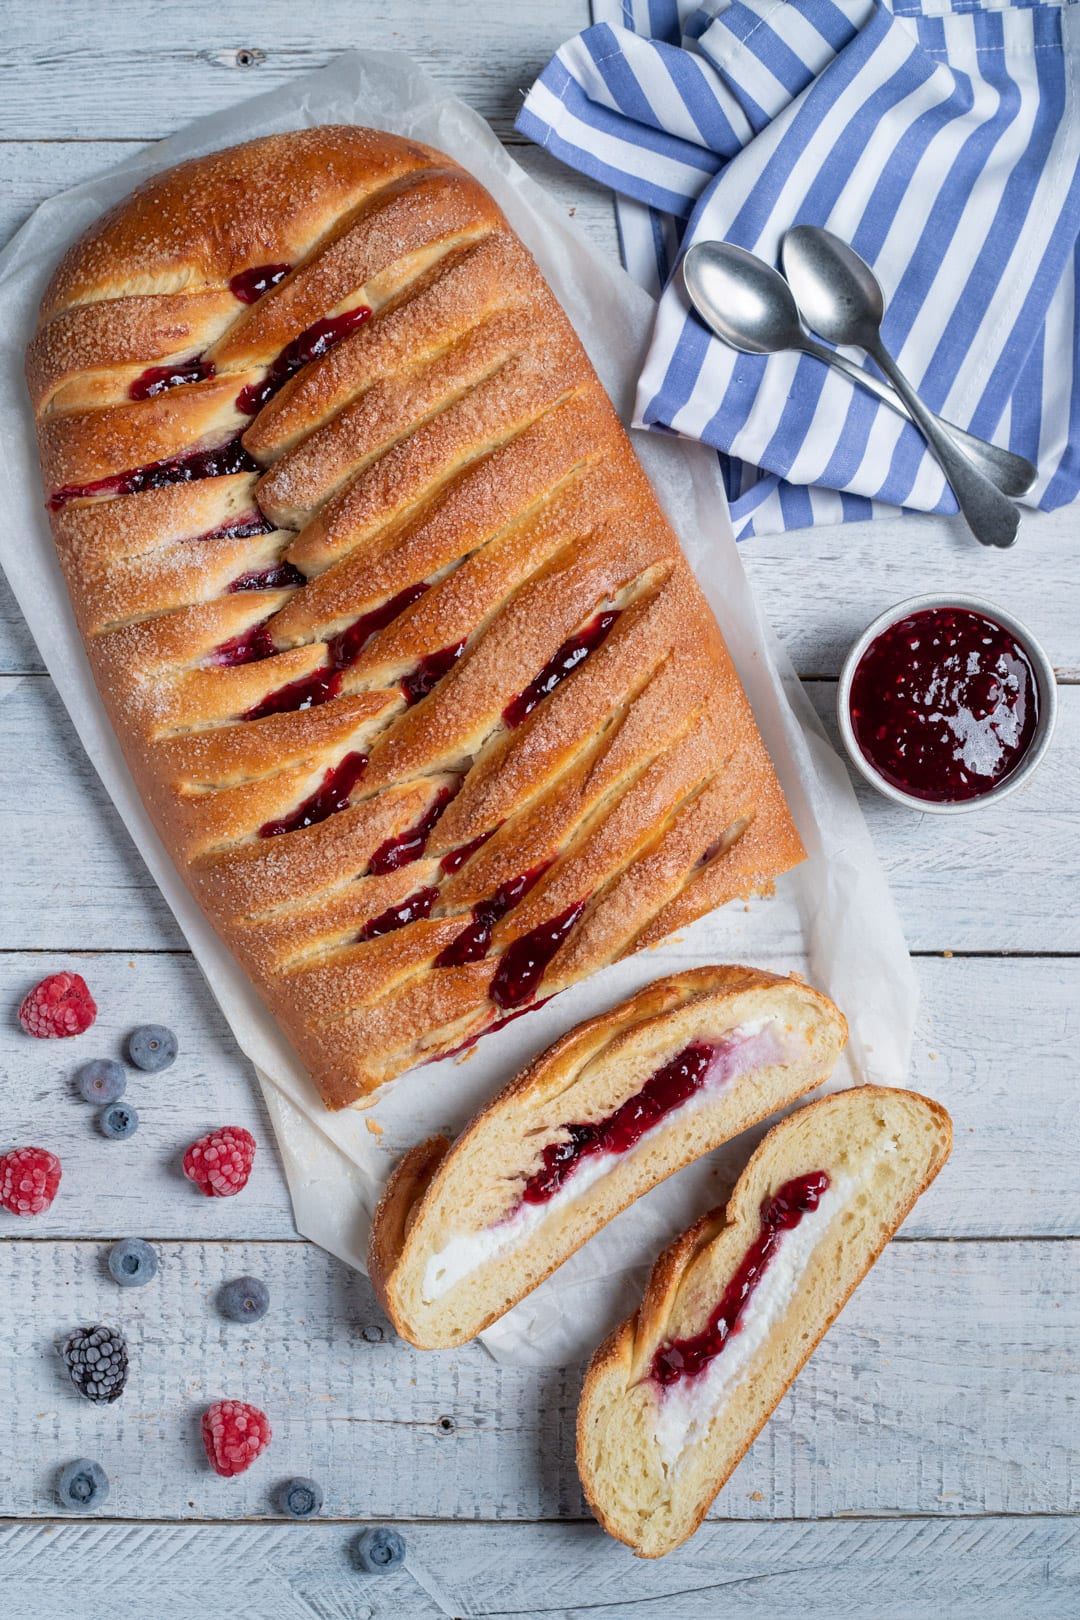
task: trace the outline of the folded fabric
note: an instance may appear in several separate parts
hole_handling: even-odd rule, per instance
[[[1049,509],[1073,500],[1080,489],[1080,325],[1076,318],[1080,221],[1080,112],[1074,80],[1080,55],[1080,14],[1073,0],[891,0],[891,8],[865,0],[593,0],[597,22],[558,51],[526,98],[517,127],[564,161],[616,189],[624,263],[659,299],[655,329],[637,392],[634,425],[699,438],[719,449],[738,536],[875,516],[897,508],[954,513],[956,502],[918,432],[860,387],[810,356],[742,356],[711,336],[690,307],[676,262],[694,240],[728,239],[777,264],[783,232],[794,223],[821,223],[848,242],[872,265],[886,293],[883,339],[928,404],[948,419],[1032,458],[1040,472],[1028,502]]]

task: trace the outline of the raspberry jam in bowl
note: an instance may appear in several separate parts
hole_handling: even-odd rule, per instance
[[[837,691],[840,731],[852,762],[870,783],[893,801],[933,813],[957,813],[975,809],[1012,791],[1029,778],[1049,746],[1056,712],[1054,671],[1040,645],[1015,617],[977,598],[921,596],[896,605],[870,624],[847,655]]]

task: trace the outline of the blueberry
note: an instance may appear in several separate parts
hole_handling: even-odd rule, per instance
[[[126,1087],[126,1076],[122,1065],[118,1061],[107,1059],[94,1059],[82,1065],[76,1072],[76,1080],[80,1094],[86,1102],[106,1105],[114,1102],[123,1096]]]
[[[69,1463],[62,1469],[59,1479],[57,1493],[62,1506],[79,1511],[86,1511],[93,1507],[101,1507],[109,1498],[109,1480],[99,1463],[82,1457]]]
[[[150,1282],[157,1274],[159,1262],[157,1252],[152,1245],[142,1239],[130,1238],[116,1243],[109,1252],[107,1264],[110,1275],[121,1287],[140,1287]]]
[[[367,1529],[355,1541],[352,1548],[352,1559],[357,1568],[369,1574],[381,1573],[399,1566],[405,1561],[405,1543],[402,1537],[396,1530],[380,1526]]]
[[[149,1072],[158,1072],[170,1066],[175,1060],[178,1050],[177,1036],[167,1027],[159,1025],[147,1025],[135,1029],[128,1038],[128,1050],[131,1061],[140,1069]]]
[[[260,1320],[266,1313],[269,1307],[269,1293],[266,1283],[249,1275],[230,1280],[222,1286],[217,1297],[218,1308],[223,1316],[234,1322],[252,1322]]]
[[[279,1512],[293,1519],[303,1520],[312,1518],[320,1513],[323,1505],[323,1490],[315,1481],[304,1477],[295,1477],[282,1482],[274,1491],[273,1502]]]
[[[115,1140],[122,1140],[134,1135],[138,1128],[139,1116],[135,1109],[123,1102],[116,1102],[101,1110],[98,1117],[101,1130],[106,1137]]]

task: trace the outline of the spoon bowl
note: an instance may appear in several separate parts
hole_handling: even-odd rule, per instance
[[[803,336],[799,312],[792,290],[777,270],[745,249],[726,242],[714,241],[697,243],[688,250],[682,263],[685,285],[697,311],[716,334],[733,347],[745,353],[768,354],[801,347]]]

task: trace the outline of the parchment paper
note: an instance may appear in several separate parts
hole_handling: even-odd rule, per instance
[[[330,1114],[265,1008],[189,896],[144,813],[91,680],[55,558],[44,507],[21,361],[47,278],[65,247],[99,215],[146,177],[185,158],[263,134],[330,122],[357,122],[419,138],[454,155],[493,192],[566,308],[624,419],[628,418],[654,305],[623,271],[596,254],[465,104],[440,94],[405,56],[377,51],[346,54],[329,67],[194,125],[109,172],[45,202],[0,256],[0,430],[4,523],[0,531],[0,560],[80,738],[143,857],[167,899],[241,1047],[256,1067],[284,1160],[299,1232],[362,1270],[370,1213],[396,1156],[435,1129],[454,1133],[519,1066],[568,1028],[663,973],[706,962],[742,961],[781,971],[798,970],[836,999],[852,1024],[849,1054],[833,1085],[861,1078],[902,1085],[909,1063],[916,994],[903,934],[844,769],[826,741],[792,670],[757,612],[737,554],[715,456],[690,442],[636,434],[635,445],[723,628],[811,857],[769,900],[728,906],[661,948],[609,968],[478,1044],[465,1061],[446,1060],[400,1078],[368,1111]],[[625,1213],[483,1338],[496,1358],[525,1365],[561,1364],[584,1356],[634,1299],[648,1265],[668,1238],[720,1198],[750,1149],[744,1139],[681,1173]]]

